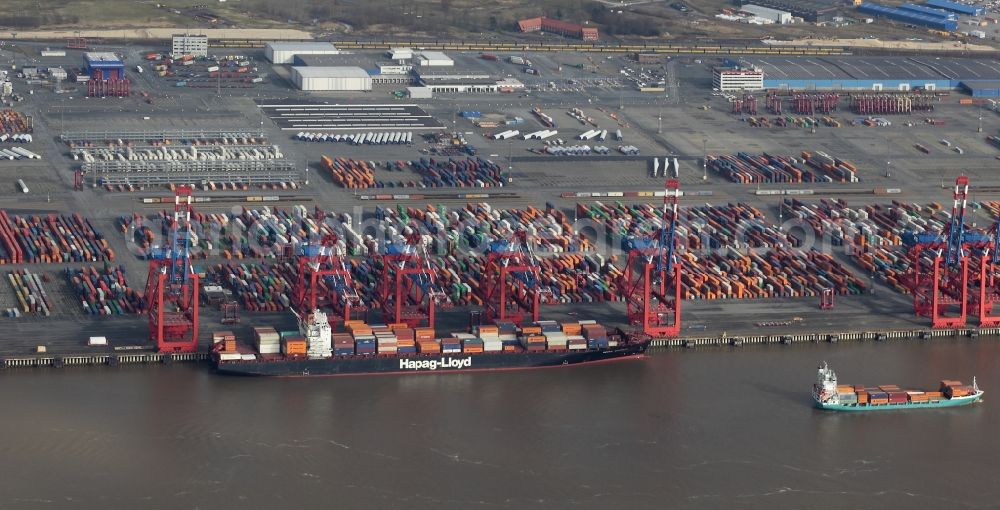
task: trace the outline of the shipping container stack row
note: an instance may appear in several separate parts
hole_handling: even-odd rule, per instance
[[[829,255],[797,248],[801,241],[774,228],[761,211],[744,204],[731,204],[723,207],[704,206],[682,209],[677,231],[682,256],[685,262],[682,274],[682,292],[687,299],[711,299],[819,296],[827,288],[839,294],[855,294],[864,290],[864,284]],[[649,204],[577,204],[578,215],[603,222],[608,235],[618,239],[647,232],[655,232],[661,225],[659,209]]]
[[[428,233],[432,238],[429,248],[434,253],[457,255],[468,253],[481,253],[491,242],[508,239],[516,232],[522,231],[526,233],[532,250],[537,253],[586,252],[595,250],[590,240],[576,232],[563,211],[549,203],[544,210],[531,206],[524,209],[498,209],[486,203],[469,203],[463,207],[450,208],[430,205],[423,208],[398,206],[394,207],[376,207],[375,216],[388,228],[390,234],[407,234],[414,230]],[[457,250],[455,246],[462,246],[463,250]]]
[[[818,239],[828,239],[833,246],[850,245],[845,251],[864,272],[866,276],[879,278],[900,292],[907,293],[905,278],[911,262],[903,242],[905,232],[941,234],[948,223],[950,214],[938,204],[918,205],[895,201],[890,205],[871,204],[858,208],[849,208],[844,200],[821,200],[815,203],[806,203],[796,199],[786,199],[781,207],[786,218],[797,218],[810,225]]]
[[[23,313],[29,313],[49,316],[52,312],[52,304],[43,286],[43,278],[36,273],[32,273],[25,268],[12,271],[7,271],[7,277],[8,281],[15,293],[19,307],[7,309],[5,314],[9,317],[18,317]]]
[[[893,94],[862,94],[851,96],[852,109],[855,113],[864,114],[909,114],[915,112],[934,111],[933,96],[920,94],[901,95]]]
[[[758,155],[741,152],[734,155],[708,156],[708,166],[731,181],[744,184],[767,183],[798,183],[809,182],[852,183],[859,182],[856,167],[850,162],[829,156],[824,153],[803,151],[800,159],[792,156],[772,155],[765,153]]]
[[[2,109],[0,112],[0,142],[7,141],[17,141],[20,143],[25,143],[30,142],[31,138],[23,139],[14,139],[15,135],[30,135],[33,131],[33,124],[32,117],[11,109]]]
[[[69,215],[25,216],[8,215],[5,210],[0,210],[0,263],[16,264],[21,263],[96,262],[98,261],[114,261],[114,252],[109,246],[107,240],[93,228],[89,220],[83,218],[78,214]]]
[[[274,264],[218,264],[208,268],[205,273],[209,280],[216,281],[233,291],[235,297],[245,311],[252,312],[265,312],[287,310],[292,304],[294,286],[297,281],[297,268],[288,262]]]
[[[144,302],[141,295],[128,286],[123,267],[114,268],[106,265],[103,271],[91,266],[80,269],[66,269],[65,273],[69,283],[74,289],[81,302],[83,313],[97,315],[120,315],[141,313],[144,309]]]
[[[185,55],[175,59],[165,55],[153,54],[148,54],[149,67],[158,76],[174,81],[176,86],[202,87],[247,88],[266,80],[267,74],[258,73],[258,69],[249,58],[241,56],[228,56],[217,58],[195,58],[190,55]]]

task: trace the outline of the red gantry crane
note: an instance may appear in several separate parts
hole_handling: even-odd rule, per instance
[[[308,314],[317,309],[328,309],[333,311],[327,314],[331,327],[335,330],[355,316],[351,314],[363,313],[367,310],[354,285],[350,262],[339,247],[337,234],[331,234],[323,237],[321,242],[307,244],[302,247],[298,262],[298,282],[293,291],[294,307],[303,315]]]
[[[971,250],[982,250],[989,242],[988,238],[980,233],[968,231],[965,226],[965,216],[968,197],[969,181],[967,176],[962,175],[957,178],[953,196],[953,206],[951,220],[946,232],[941,235],[930,233],[908,233],[904,241],[912,246],[909,251],[911,262],[907,284],[913,296],[915,315],[929,317],[933,328],[963,328],[967,322],[969,304],[980,302],[979,298],[969,293],[969,262]]]
[[[169,228],[169,244],[158,249],[152,253],[145,291],[150,338],[156,343],[158,351],[162,353],[187,353],[196,351],[199,331],[198,296],[199,279],[192,269],[190,260],[192,187],[184,185],[177,188],[175,195],[174,213]]]
[[[419,234],[415,233],[406,237],[404,243],[389,243],[384,254],[379,257],[381,264],[381,274],[376,292],[385,323],[405,323],[409,327],[434,327],[434,313],[437,305],[446,303],[446,296],[436,287],[435,274],[428,261],[426,251]]]
[[[662,224],[658,232],[628,237],[624,242],[624,248],[628,253],[628,261],[619,286],[625,296],[629,323],[637,327],[640,333],[653,337],[673,337],[679,335],[681,323],[680,309],[681,295],[681,261],[677,259],[675,251],[678,212],[679,180],[669,178],[666,182],[662,214]]]
[[[539,321],[539,307],[541,300],[541,293],[539,287],[539,263],[530,249],[526,232],[520,229],[510,239],[494,241],[490,244],[486,257],[486,263],[480,276],[480,293],[485,309],[487,321],[493,323],[506,320],[512,321],[519,326],[528,323],[533,323]]]
[[[973,253],[970,257],[970,283],[969,287],[970,299],[969,306],[971,310],[979,315],[979,327],[995,327],[1000,326],[1000,314],[995,309],[1000,300],[1000,239],[1000,216],[988,232],[971,234],[974,238],[970,243],[970,248]]]

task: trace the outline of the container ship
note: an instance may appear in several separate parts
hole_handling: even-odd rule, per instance
[[[835,372],[824,362],[818,369],[817,381],[813,386],[812,394],[816,407],[827,410],[840,411],[863,411],[905,409],[940,408],[962,406],[980,401],[984,392],[979,389],[974,378],[971,386],[963,385],[960,381],[950,380],[941,380],[938,391],[904,390],[894,384],[875,387],[866,387],[862,385],[839,385]]]
[[[618,331],[612,333],[594,321],[581,321],[561,324],[554,321],[540,321],[528,326],[517,327],[513,322],[498,321],[494,326],[477,326],[468,333],[453,333],[443,338],[436,338],[432,328],[409,328],[406,324],[370,325],[360,321],[344,321],[346,333],[334,333],[325,313],[317,310],[300,318],[298,331],[278,332],[268,327],[254,327],[254,349],[237,343],[231,331],[214,333],[213,359],[218,373],[230,375],[287,377],[427,373],[525,369],[566,366],[613,361],[641,357],[648,346],[648,341],[634,340]]]

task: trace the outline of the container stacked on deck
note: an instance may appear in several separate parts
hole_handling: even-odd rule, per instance
[[[75,270],[67,268],[66,273],[67,279],[76,292],[81,301],[83,311],[88,314],[107,315],[119,315],[143,312],[143,299],[138,293],[128,287],[123,266],[117,268],[107,267],[100,271],[91,266]]]
[[[764,153],[759,156],[741,151],[735,155],[707,156],[708,166],[733,182],[746,184],[759,183],[784,183],[829,182],[846,183],[859,182],[856,167],[850,162],[828,156],[824,153],[803,151],[800,158]]]
[[[441,345],[435,338],[435,333],[433,328],[417,328],[414,330],[415,336],[415,341],[418,353],[441,353]]]
[[[975,389],[971,386],[963,385],[961,381],[951,380],[941,380],[940,391],[945,397],[950,398],[969,396],[975,394]]]
[[[24,216],[8,215],[6,211],[0,209],[0,263],[42,263],[114,261],[114,252],[110,248],[106,239],[92,227],[91,222],[78,214],[68,215]]]
[[[277,331],[272,327],[253,327],[254,335],[255,347],[260,354],[265,355],[281,354],[281,346],[280,337]]]
[[[703,206],[682,209],[676,232],[684,265],[682,273],[682,294],[685,299],[708,299],[818,296],[824,289],[832,288],[837,294],[856,294],[864,288],[864,284],[830,256],[821,252],[798,249],[799,240],[776,229],[764,216],[762,212],[746,204],[730,204],[725,206]],[[633,234],[658,231],[661,225],[661,209],[648,203],[627,205],[620,203],[611,204],[577,204],[577,214],[603,223],[611,241]]]
[[[393,334],[395,335],[397,348],[397,353],[402,354],[413,354],[417,352],[415,332],[414,329],[410,328],[405,324],[391,324],[390,327]]]
[[[25,268],[7,272],[8,281],[15,292],[20,307],[19,311],[25,313],[35,313],[47,316],[51,314],[52,307],[48,296],[42,284],[42,279],[38,274],[32,273]],[[19,316],[19,312],[8,310],[8,315]]]
[[[295,357],[306,356],[308,349],[308,343],[306,338],[301,335],[298,331],[281,332],[281,353],[287,357]]]
[[[482,340],[484,352],[496,352],[503,351],[504,348],[503,343],[500,338],[500,331],[498,326],[481,325],[476,328],[475,332],[476,336]]]
[[[895,201],[888,205],[872,204],[854,208],[848,207],[846,201],[825,199],[810,203],[794,199],[784,199],[782,206],[784,218],[796,218],[812,227],[812,233],[819,239],[828,239],[833,246],[850,245],[845,251],[869,276],[876,276],[901,292],[907,292],[903,282],[911,262],[907,247],[903,245],[903,237],[906,232],[939,234],[945,230],[945,226],[950,220],[950,213],[937,204],[920,205]],[[1000,203],[994,211],[990,203],[983,203],[984,207],[992,212],[1000,212]]]
[[[213,345],[218,351],[230,353],[234,353],[237,351],[235,334],[231,331],[227,330],[217,331],[213,332]]]

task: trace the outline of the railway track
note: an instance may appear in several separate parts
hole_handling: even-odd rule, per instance
[[[490,42],[395,40],[331,40],[335,45],[342,49],[359,50],[385,50],[394,47],[410,47],[428,50],[455,51],[486,51],[493,52],[516,51],[561,52],[625,53],[640,52],[694,55],[702,54],[715,55],[797,55],[826,56],[851,54],[846,49],[837,47],[772,46],[753,44],[726,44],[714,45],[650,43],[637,44],[623,43],[594,43],[570,42],[564,43],[542,42],[537,43],[525,42]],[[218,48],[262,48],[267,41],[255,39],[230,39],[226,40],[213,41],[211,45]]]

